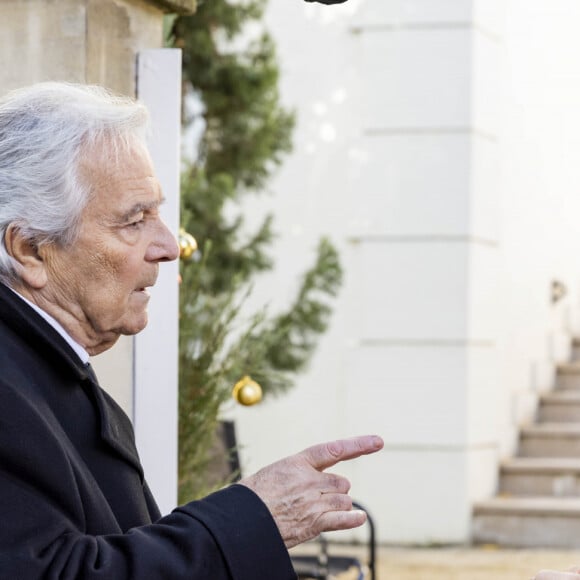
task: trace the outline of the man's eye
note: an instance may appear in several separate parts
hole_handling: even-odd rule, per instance
[[[144,221],[144,215],[139,215],[141,216],[137,217],[127,224],[127,227],[132,228],[138,228]]]

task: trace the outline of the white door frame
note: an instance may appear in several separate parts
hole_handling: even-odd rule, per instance
[[[153,289],[149,309],[148,327],[134,338],[133,392],[133,417],[137,445],[148,482],[163,514],[170,512],[177,504],[178,472],[178,280],[179,268],[177,261],[161,264],[158,281]],[[137,64],[137,97],[150,109],[152,132],[149,141],[149,150],[166,200],[161,209],[163,219],[176,236],[179,228],[181,123],[181,51],[177,49],[152,49],[139,52]]]

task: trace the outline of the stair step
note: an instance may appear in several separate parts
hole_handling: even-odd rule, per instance
[[[521,430],[519,455],[522,457],[580,457],[580,424],[576,423],[555,423],[549,422],[527,427]]]
[[[572,343],[571,356],[572,362],[580,360],[580,337],[575,337],[577,338],[573,338]]]
[[[538,413],[538,419],[542,422],[576,422],[580,423],[580,390],[559,390],[541,397]]]
[[[478,543],[490,543],[506,546],[580,549],[580,336],[572,340],[571,362],[556,366],[556,387],[554,391],[541,397],[538,412],[538,423],[521,429],[519,456],[502,464],[500,472],[500,495],[490,500],[477,503],[473,511],[473,542]]]
[[[580,458],[543,458],[530,457],[513,459],[502,465],[500,475],[500,494],[506,495],[529,496],[576,497],[580,497]]]
[[[489,543],[513,547],[580,548],[580,498],[560,498],[530,497],[528,498],[496,498],[478,503],[474,506],[473,539],[475,543]]]
[[[564,389],[580,389],[580,360],[570,362],[557,365],[556,371],[556,387]]]

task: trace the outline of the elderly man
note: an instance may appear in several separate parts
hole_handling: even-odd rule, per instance
[[[178,258],[177,242],[158,214],[163,197],[145,145],[147,113],[143,105],[94,87],[47,82],[14,92],[0,103],[0,578],[26,580],[41,578],[99,579],[286,580],[295,577],[286,549],[328,530],[345,529],[363,524],[364,514],[352,509],[347,479],[323,471],[336,463],[381,449],[381,438],[368,436],[319,445],[282,460],[241,481],[202,500],[184,505],[162,518],[146,483],[134,443],[132,424],[116,403],[99,387],[88,359],[113,346],[121,334],[134,335],[147,325],[148,288],[155,284],[160,263]]]

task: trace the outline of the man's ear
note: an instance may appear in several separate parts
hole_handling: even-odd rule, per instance
[[[45,265],[35,243],[24,236],[20,228],[14,224],[10,224],[7,228],[5,234],[5,245],[8,253],[19,265],[19,273],[23,281],[32,288],[37,289],[43,288],[47,282],[47,278]]]

